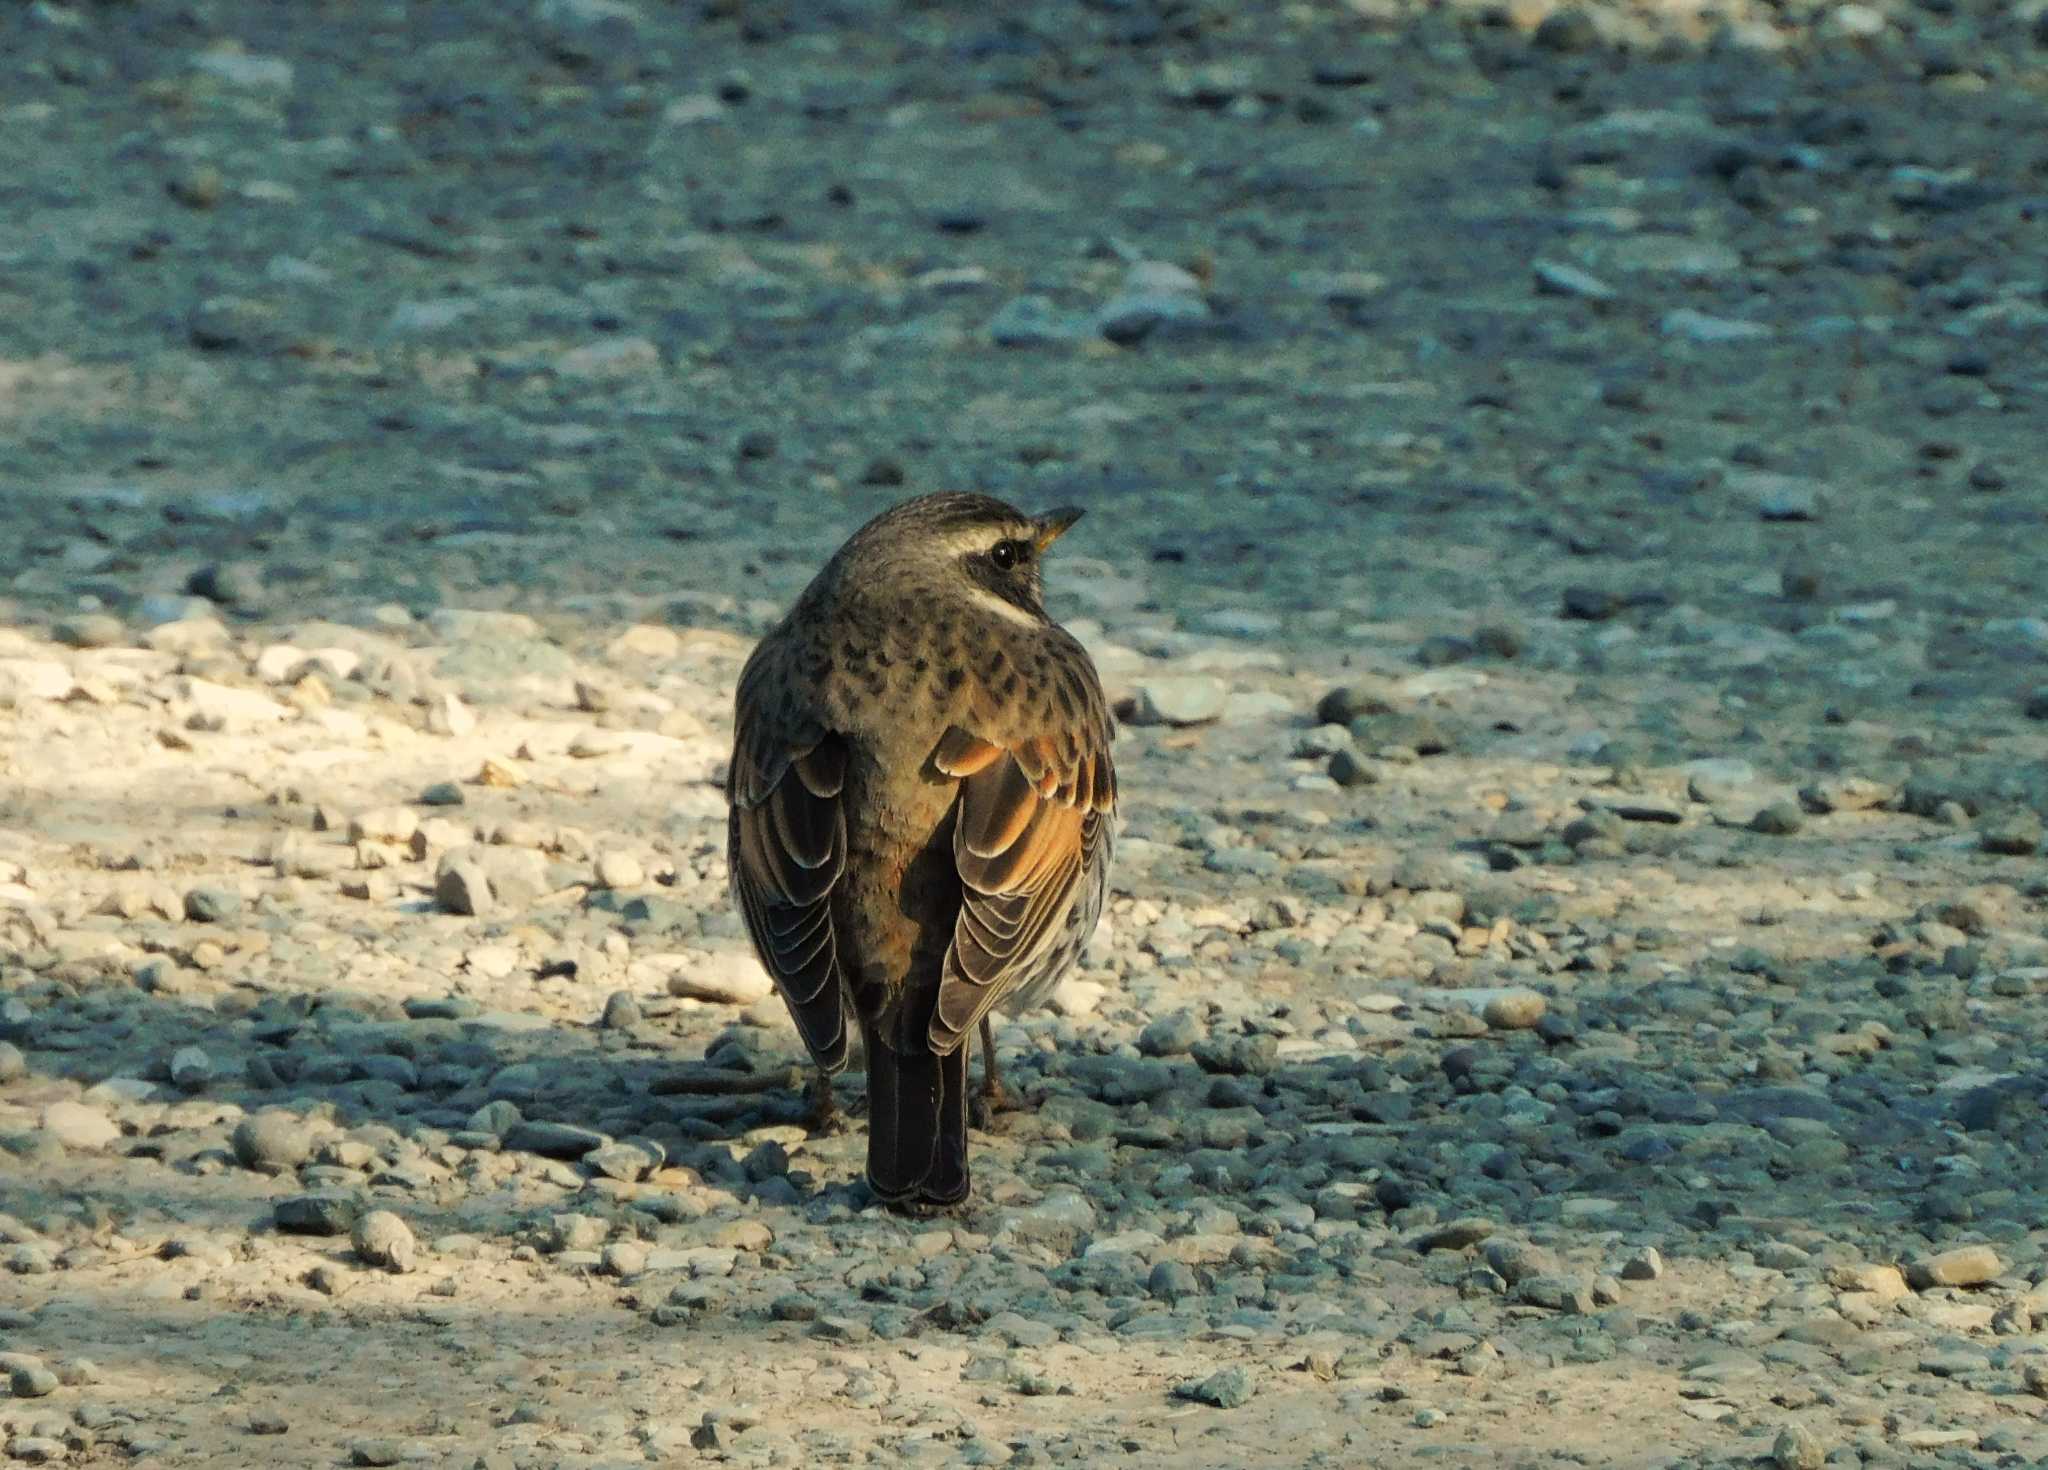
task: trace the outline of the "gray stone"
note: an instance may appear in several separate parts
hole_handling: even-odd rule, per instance
[[[1042,296],[1026,295],[1012,300],[999,309],[988,325],[989,335],[996,345],[1009,348],[1023,348],[1069,342],[1079,339],[1086,330],[1085,324],[1077,318],[1061,311],[1050,299]]]
[[[411,1229],[401,1217],[389,1210],[374,1210],[364,1214],[355,1222],[352,1232],[352,1245],[357,1256],[367,1265],[396,1274],[409,1273],[415,1268],[417,1257],[417,1242]]]
[[[548,1243],[550,1250],[556,1253],[567,1251],[595,1251],[603,1244],[609,1233],[609,1225],[599,1217],[577,1213],[564,1213],[553,1216],[549,1226]]]
[[[1329,757],[1326,768],[1328,776],[1340,787],[1352,788],[1376,785],[1381,779],[1378,763],[1368,759],[1350,747],[1334,751]]]
[[[1787,836],[1797,834],[1804,827],[1804,818],[1797,805],[1792,802],[1780,800],[1772,802],[1758,809],[1748,823],[1750,830],[1764,835]]]
[[[60,619],[52,629],[55,640],[69,647],[80,649],[95,649],[121,646],[126,641],[127,629],[119,618],[103,613],[86,613]]]
[[[1095,326],[1103,338],[1120,346],[1134,346],[1151,338],[1213,331],[1216,322],[1208,304],[1192,292],[1145,290],[1122,294],[1106,304],[1096,316]]]
[[[1809,521],[1818,518],[1823,504],[1823,487],[1816,481],[1764,471],[1730,473],[1725,484],[1729,492],[1752,500],[1761,518],[1767,521]]]
[[[220,888],[201,887],[192,889],[184,895],[183,904],[186,917],[193,922],[210,924],[225,922],[239,915],[243,904],[240,895]]]
[[[247,1168],[264,1172],[274,1172],[295,1169],[311,1157],[313,1146],[312,1132],[297,1115],[283,1109],[266,1109],[239,1121],[230,1137],[236,1158]]]
[[[615,991],[608,996],[599,1022],[603,1028],[610,1030],[626,1030],[639,1025],[643,1019],[643,1012],[638,1000],[632,993],[625,991]]]
[[[661,1166],[663,1157],[658,1145],[648,1142],[625,1141],[596,1148],[581,1156],[581,1162],[594,1172],[620,1182],[631,1183],[640,1180]]]
[[[1909,1264],[1906,1274],[1909,1282],[1917,1291],[1939,1287],[1965,1287],[1982,1285],[1996,1279],[2003,1271],[2003,1264],[1995,1251],[1988,1245],[1970,1245],[1955,1248]]]
[[[350,1234],[361,1212],[360,1203],[346,1196],[323,1193],[292,1196],[279,1200],[272,1209],[275,1227],[281,1232],[321,1236],[344,1236]]]
[[[567,1160],[581,1159],[593,1150],[604,1147],[613,1141],[605,1134],[566,1123],[526,1120],[513,1125],[503,1136],[506,1148]]]
[[[1623,1264],[1620,1273],[1623,1280],[1632,1281],[1655,1281],[1661,1279],[1664,1272],[1664,1263],[1660,1252],[1654,1247],[1644,1247],[1631,1254]]]
[[[1561,54],[1574,54],[1595,49],[1603,42],[1598,27],[1587,12],[1574,7],[1562,7],[1545,16],[1532,33],[1532,42],[1537,48]]]
[[[1175,1397],[1227,1409],[1237,1408],[1250,1401],[1254,1392],[1254,1382],[1248,1369],[1238,1364],[1218,1370],[1205,1378],[1177,1385],[1173,1391]]]
[[[1612,286],[1586,270],[1568,263],[1538,260],[1533,269],[1536,286],[1540,293],[1597,301],[1614,300],[1618,294]]]
[[[1147,1291],[1152,1297],[1171,1302],[1195,1295],[1201,1288],[1192,1268],[1181,1261],[1167,1260],[1158,1262],[1152,1269],[1148,1278]]]
[[[1498,1030],[1524,1030],[1533,1028],[1541,1021],[1547,1009],[1545,997],[1533,990],[1513,989],[1491,998],[1484,1005],[1482,1016],[1488,1025]]]
[[[768,997],[773,992],[773,981],[753,955],[733,950],[722,950],[690,957],[686,964],[669,975],[666,986],[670,994],[718,1004],[751,1005]]]
[[[187,1091],[198,1091],[212,1082],[216,1075],[215,1064],[204,1050],[194,1045],[180,1048],[172,1054],[168,1068],[173,1084]]]
[[[1203,1024],[1191,1010],[1181,1010],[1151,1022],[1140,1032],[1137,1043],[1141,1052],[1150,1057],[1165,1057],[1185,1054],[1203,1035]]]
[[[1685,767],[1689,797],[1695,801],[1712,805],[1739,799],[1758,783],[1758,776],[1754,767],[1745,760],[1716,758],[1693,761]]]
[[[2030,808],[2022,807],[1987,816],[1981,823],[1979,837],[1981,847],[1988,853],[2005,856],[2031,856],[2041,847],[2044,831],[2042,817]]]
[[[439,865],[434,888],[436,902],[449,913],[484,918],[496,910],[496,901],[490,879],[483,866],[472,857],[451,854]]]
[[[1213,722],[1221,718],[1229,692],[1222,680],[1206,675],[1162,675],[1147,679],[1138,686],[1131,722],[1140,725],[1192,726]]]
[[[14,1367],[10,1375],[11,1393],[17,1398],[27,1399],[47,1397],[55,1392],[61,1384],[56,1372],[40,1364],[25,1364]]]
[[[1666,314],[1660,321],[1659,330],[1663,335],[1698,345],[1721,345],[1756,342],[1775,335],[1774,328],[1763,324],[1715,317],[1691,308],[1678,308]]]
[[[193,52],[191,63],[193,69],[235,87],[255,91],[290,91],[294,85],[295,71],[293,64],[284,58],[232,49],[210,49]]]
[[[1790,1424],[1781,1430],[1775,1439],[1771,1453],[1771,1461],[1776,1470],[1821,1470],[1827,1459],[1825,1447],[1811,1429],[1802,1424]]]
[[[193,572],[186,584],[186,592],[220,605],[248,607],[261,604],[265,598],[265,580],[262,565],[248,560],[208,564]]]
[[[1583,621],[1602,621],[1612,618],[1620,609],[1621,604],[1613,594],[1603,589],[1579,586],[1565,588],[1562,597],[1562,614],[1565,618]]]
[[[42,1111],[41,1126],[45,1134],[66,1148],[79,1151],[101,1151],[121,1138],[121,1130],[104,1111],[75,1102],[62,1101],[50,1104]]]

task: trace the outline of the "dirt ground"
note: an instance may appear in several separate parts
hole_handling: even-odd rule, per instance
[[[2048,1464],[2048,21],[2041,4],[1605,6],[1183,3],[101,3],[0,9],[0,1381],[0,1443],[23,1463],[523,1467],[732,1464],[1777,1467]],[[1105,929],[1052,1008],[997,1033],[1027,1107],[975,1141],[976,1196],[952,1216],[891,1216],[858,1183],[862,1135],[805,1133],[794,1036],[726,903],[721,785],[738,663],[826,554],[883,505],[941,487],[1090,512],[1058,550],[1049,596],[1120,700],[1124,836]]]

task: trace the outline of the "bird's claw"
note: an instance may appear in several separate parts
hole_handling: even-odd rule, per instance
[[[808,1109],[804,1121],[807,1132],[813,1136],[838,1136],[850,1130],[844,1113],[839,1108],[829,1077],[819,1076],[807,1087]]]
[[[974,1094],[970,1104],[970,1120],[975,1128],[984,1132],[996,1132],[1001,1130],[1000,1116],[1019,1110],[1022,1104],[1005,1085],[998,1081],[986,1085]]]

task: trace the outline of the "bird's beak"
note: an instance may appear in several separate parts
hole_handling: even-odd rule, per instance
[[[1074,525],[1085,514],[1081,507],[1064,507],[1044,513],[1036,518],[1036,547],[1042,552]]]

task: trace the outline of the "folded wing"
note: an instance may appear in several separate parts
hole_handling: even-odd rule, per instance
[[[931,1046],[942,1055],[958,1048],[1006,993],[1034,978],[1059,940],[1086,875],[1106,860],[1116,790],[1106,720],[1099,717],[1076,721],[1072,731],[999,741],[953,727],[933,754],[934,767],[961,782],[954,831],[954,861],[962,886],[962,901],[929,1030]]]
[[[849,1044],[829,897],[844,873],[848,842],[842,803],[848,749],[840,736],[816,729],[780,729],[773,710],[743,696],[728,790],[730,805],[728,854],[732,885],[756,951],[784,999],[807,1049],[823,1070],[836,1073],[846,1065]]]

